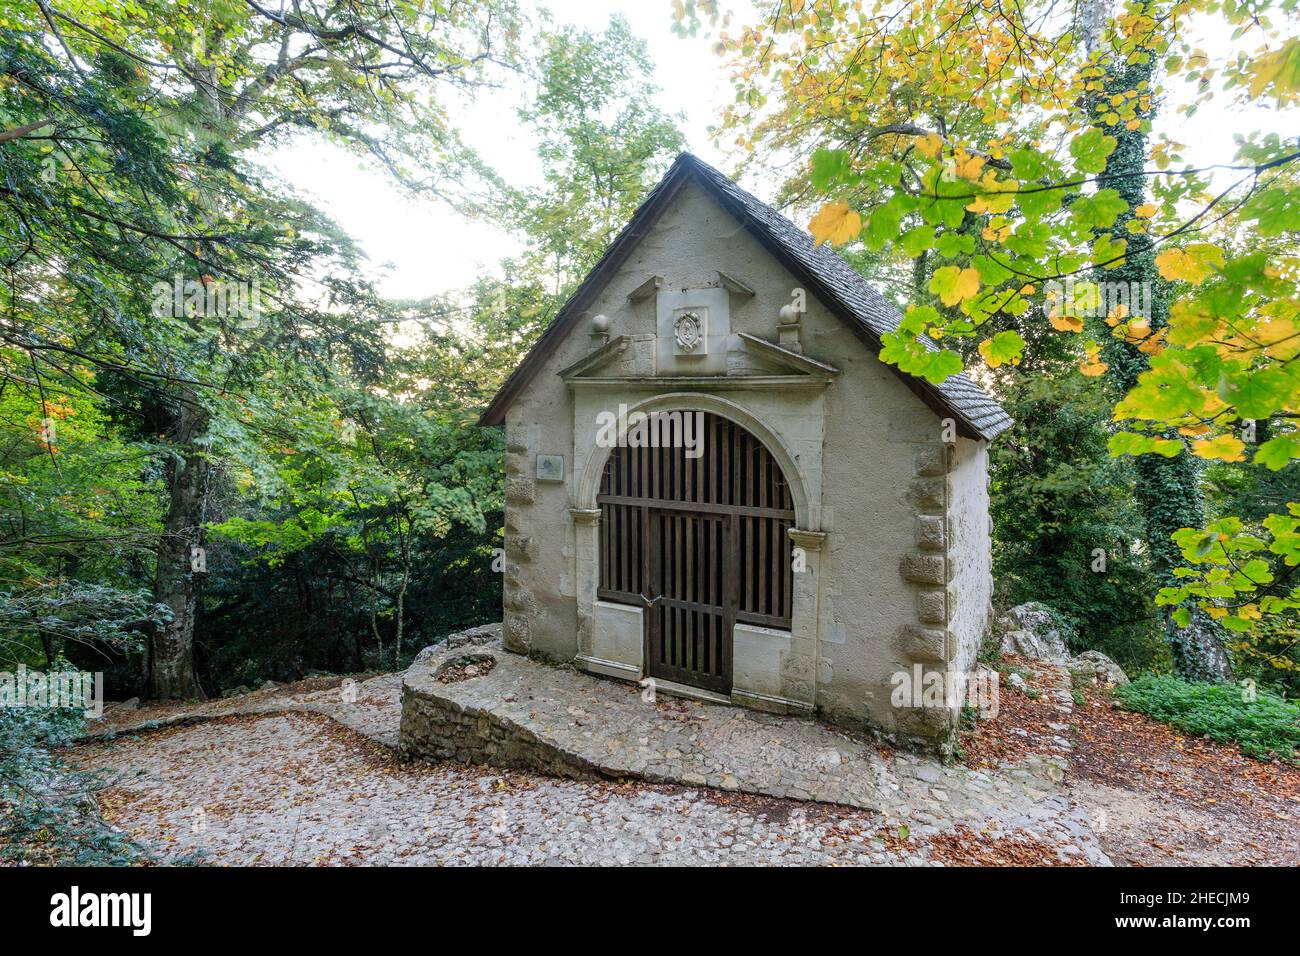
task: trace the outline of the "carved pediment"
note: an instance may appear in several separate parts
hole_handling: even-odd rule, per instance
[[[809,376],[817,378],[827,379],[839,373],[837,368],[816,360],[778,344],[748,333],[742,332],[736,334],[740,346],[731,354],[742,355],[752,359],[756,365],[764,366],[780,374]]]
[[[699,374],[660,374],[655,366],[656,337],[650,335],[616,336],[557,374],[572,387],[622,385],[632,387],[680,387],[688,381],[693,388],[825,387],[839,371],[835,367],[748,333],[740,332],[729,337],[725,373],[715,371]]]

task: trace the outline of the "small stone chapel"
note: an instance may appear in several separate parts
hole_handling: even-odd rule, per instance
[[[947,738],[956,723],[962,701],[951,695],[939,706],[899,697],[900,682],[937,671],[958,682],[973,669],[990,613],[992,588],[988,496],[988,444],[1013,423],[996,401],[964,374],[935,385],[880,362],[881,336],[897,327],[899,313],[836,253],[699,159],[683,153],[667,172],[481,416],[483,425],[505,425],[507,456],[504,639],[508,650],[633,682],[654,681],[657,690],[776,712],[811,715],[904,737]]]

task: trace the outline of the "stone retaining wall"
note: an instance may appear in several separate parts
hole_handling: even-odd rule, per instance
[[[602,776],[598,767],[576,755],[557,750],[554,745],[541,741],[535,733],[488,708],[450,699],[447,695],[436,693],[440,686],[437,676],[446,666],[466,655],[466,648],[462,647],[444,648],[418,661],[406,673],[403,681],[399,749],[406,759],[454,760],[460,762],[527,770],[574,779],[596,779]],[[489,656],[498,661],[504,652],[498,648],[475,648],[474,656]]]

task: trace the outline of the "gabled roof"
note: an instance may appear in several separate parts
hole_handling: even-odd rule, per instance
[[[683,152],[653,190],[490,403],[479,422],[485,425],[502,424],[508,406],[595,300],[609,277],[620,267],[684,184],[691,181],[702,187],[814,295],[825,306],[849,326],[876,354],[881,350],[881,336],[896,329],[902,316],[863,278],[827,245],[816,246],[807,232],[691,154]],[[889,366],[940,417],[953,417],[964,436],[991,440],[1011,425],[1013,421],[992,397],[965,375],[951,376],[938,386]]]

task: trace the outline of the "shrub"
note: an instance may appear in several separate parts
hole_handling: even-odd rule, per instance
[[[102,823],[92,795],[96,782],[89,776],[70,767],[51,750],[74,740],[84,724],[81,713],[70,709],[0,707],[0,865],[127,865],[143,862],[147,855],[133,841]]]
[[[1247,702],[1239,685],[1187,682],[1172,676],[1147,674],[1115,692],[1117,697],[1130,709],[1167,723],[1190,734],[1202,735],[1221,742],[1236,742],[1245,754],[1263,760],[1276,756],[1284,760],[1300,763],[1296,750],[1300,745],[1300,705],[1264,691],[1257,691],[1254,701]]]

